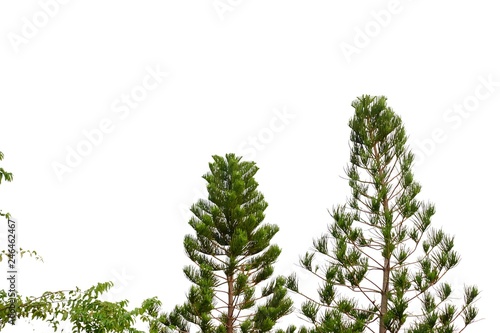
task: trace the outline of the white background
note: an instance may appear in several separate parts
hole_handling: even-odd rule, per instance
[[[134,307],[147,297],[158,296],[167,310],[184,301],[189,285],[181,270],[188,263],[181,242],[189,231],[186,208],[204,193],[203,179],[212,155],[233,152],[256,161],[260,169],[256,176],[267,202],[266,221],[281,227],[274,241],[284,249],[275,270],[280,274],[299,273],[299,278],[310,278],[297,266],[298,256],[308,250],[314,238],[326,230],[332,205],[344,203],[350,192],[343,171],[348,161],[349,120],[353,112],[351,101],[363,94],[388,96],[388,104],[402,117],[418,162],[413,171],[423,188],[419,199],[436,203],[437,211],[432,224],[456,236],[456,247],[463,259],[447,278],[459,290],[464,283],[478,285],[481,291],[480,317],[484,319],[470,327],[466,332],[493,332],[497,330],[496,311],[500,294],[496,274],[498,243],[498,134],[500,82],[498,35],[500,23],[494,1],[361,1],[221,0],[228,10],[216,9],[213,1],[51,1],[5,1],[0,2],[0,150],[6,155],[0,166],[14,173],[14,182],[1,184],[0,208],[18,218],[20,247],[39,251],[45,262],[23,257],[19,270],[18,282],[22,295],[39,295],[44,291],[88,287],[100,281],[114,280],[116,287],[107,299],[129,299]],[[127,115],[120,98],[133,92],[139,95],[144,78],[152,86],[148,71],[169,72]],[[24,324],[5,332],[50,332],[46,325]],[[79,147],[89,153],[68,167],[68,151]],[[101,139],[94,130],[104,121],[111,125]],[[84,131],[94,133],[95,144],[88,146]],[[2,227],[0,239],[5,245],[6,227]],[[61,176],[53,167],[67,165]],[[276,114],[288,114],[286,121],[276,119]],[[7,288],[6,279],[1,279],[0,288]],[[342,52],[349,47],[357,53]],[[300,325],[294,314],[291,320]]]

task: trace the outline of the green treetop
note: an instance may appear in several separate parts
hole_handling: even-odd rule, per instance
[[[415,180],[411,171],[414,156],[407,147],[407,138],[401,118],[387,105],[385,97],[374,97],[365,95],[352,102],[355,112],[349,123],[351,129],[350,162],[346,169],[351,195],[346,204],[335,207],[331,213],[333,220],[326,233],[313,242],[313,250],[301,257],[300,264],[322,281],[316,298],[306,295],[307,301],[302,305],[301,312],[313,325],[312,332],[406,332],[417,333],[446,332],[460,332],[475,320],[478,310],[474,305],[479,293],[477,287],[465,287],[463,299],[460,306],[452,297],[452,285],[443,282],[443,276],[460,262],[460,257],[454,249],[454,238],[439,230],[431,228],[431,219],[435,212],[435,205],[417,200],[421,187]],[[295,276],[290,276],[288,287],[299,293],[298,282]],[[316,262],[324,258],[322,266]]]
[[[185,236],[184,243],[185,252],[195,265],[184,267],[185,276],[194,284],[187,295],[187,300],[184,305],[177,307],[166,322],[171,328],[174,323],[179,331],[189,331],[188,323],[196,325],[201,333],[213,332],[228,333],[239,332],[269,332],[279,319],[291,311],[292,302],[288,297],[285,285],[286,279],[279,277],[266,285],[258,292],[256,287],[272,277],[274,265],[281,251],[277,245],[271,245],[271,240],[279,230],[277,226],[264,223],[264,212],[268,205],[263,196],[257,189],[258,185],[254,177],[258,169],[254,162],[241,161],[241,157],[237,157],[233,154],[228,154],[224,157],[213,155],[213,162],[209,164],[210,171],[202,177],[207,181],[208,200],[200,200],[191,207],[191,211],[194,215],[188,222],[196,234]]]

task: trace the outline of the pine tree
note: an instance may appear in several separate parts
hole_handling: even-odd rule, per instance
[[[279,246],[269,244],[278,231],[278,226],[264,223],[264,212],[268,205],[263,196],[257,189],[258,185],[254,177],[258,169],[255,163],[243,161],[233,154],[228,154],[224,157],[213,155],[213,162],[208,164],[210,171],[202,177],[207,181],[208,200],[201,199],[191,207],[192,217],[189,222],[196,235],[186,235],[184,239],[185,252],[194,265],[183,268],[185,275],[193,285],[189,291],[186,303],[178,307],[169,315],[164,317],[167,327],[177,327],[177,331],[190,331],[188,324],[195,324],[201,333],[213,332],[227,333],[240,332],[269,332],[279,319],[292,311],[292,300],[287,296],[286,279],[280,276],[264,286],[259,294],[255,288],[273,275],[273,266],[281,252]]]
[[[431,227],[431,219],[435,212],[435,205],[417,200],[421,187],[415,180],[411,170],[414,158],[407,146],[407,137],[401,119],[386,103],[386,98],[363,95],[352,103],[355,113],[348,123],[351,129],[350,162],[346,169],[351,195],[346,204],[334,207],[330,213],[333,220],[326,233],[313,242],[313,250],[300,258],[300,265],[321,280],[317,298],[302,294],[308,298],[301,306],[301,313],[314,325],[310,332],[406,332],[417,333],[446,332],[460,332],[475,320],[478,310],[475,305],[479,292],[476,286],[465,287],[462,304],[457,306],[452,298],[452,285],[443,281],[443,276],[460,262],[460,256],[454,249],[454,238]],[[291,275],[287,287],[300,294],[296,275]]]

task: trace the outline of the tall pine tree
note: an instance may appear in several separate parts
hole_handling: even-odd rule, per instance
[[[478,311],[475,305],[479,292],[476,286],[465,287],[462,304],[452,298],[452,286],[443,281],[443,276],[460,262],[460,256],[454,249],[454,238],[439,230],[431,228],[431,219],[435,212],[435,205],[417,200],[421,187],[415,180],[411,171],[414,156],[407,147],[407,138],[401,118],[387,105],[385,96],[375,97],[365,95],[352,102],[355,112],[349,123],[351,129],[350,162],[346,170],[352,196],[346,204],[335,207],[331,213],[333,220],[326,233],[313,242],[313,251],[305,254],[299,264],[321,280],[317,298],[306,294],[307,301],[302,304],[301,312],[313,325],[312,332],[408,332],[415,333],[448,332],[460,332],[475,320]],[[296,276],[290,276],[288,287],[300,294]]]
[[[194,324],[202,333],[265,332],[270,331],[281,317],[291,312],[292,302],[287,294],[286,279],[280,276],[269,283],[258,292],[256,288],[273,275],[273,267],[281,251],[277,245],[271,245],[271,240],[279,230],[277,226],[264,223],[264,212],[268,205],[263,196],[257,189],[258,185],[254,177],[258,169],[254,162],[243,161],[232,153],[225,156],[213,156],[213,162],[209,164],[210,171],[202,177],[207,181],[208,200],[201,199],[190,208],[194,215],[189,222],[195,234],[185,236],[184,243],[185,252],[194,264],[184,268],[185,275],[193,284],[187,295],[187,301],[168,316],[164,323],[171,327],[175,327],[181,331],[190,331],[189,324]]]

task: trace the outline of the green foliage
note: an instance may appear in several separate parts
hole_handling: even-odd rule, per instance
[[[21,248],[18,249],[20,250],[15,252],[15,253],[19,254],[20,258],[22,258],[26,255],[29,255],[30,257],[34,257],[35,259],[43,262],[43,258],[34,250],[28,250]],[[7,259],[9,257],[9,253],[5,250],[1,250],[0,253],[0,262],[2,262],[4,255]]]
[[[145,300],[141,307],[127,311],[128,301],[110,302],[100,300],[99,297],[113,286],[112,282],[104,282],[83,290],[77,287],[73,290],[69,290],[52,292],[48,291],[37,297],[28,296],[23,297],[19,294],[4,290],[0,290],[0,331],[12,322],[20,319],[33,320],[42,320],[49,324],[55,331],[60,327],[62,322],[71,322],[73,333],[88,332],[102,333],[115,332],[144,333],[132,327],[138,318],[152,326],[157,322],[156,316],[152,316],[155,307],[160,305],[159,301],[154,298]],[[33,257],[37,260],[43,261],[36,251],[20,248],[17,252],[21,258],[26,255]],[[13,181],[13,175],[0,167],[0,185],[2,180]],[[0,254],[0,263],[4,256],[8,258],[11,253],[1,249]],[[0,216],[10,219],[10,214],[0,212]],[[0,151],[0,161],[5,156]]]
[[[479,294],[477,287],[466,287],[463,305],[459,307],[451,300],[452,290],[451,285],[441,282],[444,275],[459,263],[460,257],[454,249],[454,239],[442,231],[430,228],[431,219],[435,212],[435,205],[416,200],[421,187],[414,179],[412,171],[414,156],[407,147],[407,137],[401,120],[386,103],[386,97],[373,97],[365,95],[353,101],[354,115],[349,121],[351,148],[350,162],[346,169],[351,195],[346,204],[334,207],[331,214],[333,221],[328,227],[328,233],[313,241],[313,250],[300,258],[300,265],[322,281],[317,299],[303,294],[308,300],[302,305],[301,312],[314,327],[310,332],[374,332],[376,326],[379,332],[458,332],[476,320],[478,309],[474,306]],[[292,275],[287,282],[288,289],[300,294],[297,278]],[[421,301],[421,312],[410,310],[410,304]],[[322,258],[324,265],[316,264]]]
[[[200,333],[248,333],[263,332],[292,333],[352,333],[371,332],[446,333],[461,332],[477,320],[479,289],[475,286],[465,286],[462,300],[457,302],[452,285],[444,281],[445,274],[460,263],[461,257],[454,249],[454,237],[430,226],[436,210],[434,205],[417,199],[421,189],[412,172],[414,156],[407,146],[407,137],[401,118],[387,105],[385,96],[375,97],[364,95],[353,101],[354,115],[350,120],[350,160],[345,170],[351,194],[345,204],[334,206],[330,213],[332,220],[325,233],[313,241],[312,249],[299,258],[299,264],[319,280],[317,295],[306,295],[300,289],[296,275],[271,279],[281,249],[270,242],[280,229],[276,225],[264,223],[267,205],[254,177],[258,169],[254,162],[245,162],[233,154],[214,156],[208,172],[202,177],[207,181],[208,199],[199,200],[191,206],[192,217],[188,222],[195,233],[184,237],[184,251],[194,264],[183,269],[186,278],[192,283],[184,304],[177,306],[169,313],[160,313],[161,303],[156,297],[145,300],[140,307],[128,311],[128,301],[104,302],[98,298],[112,287],[112,282],[100,283],[85,290],[79,289],[44,293],[38,297],[12,296],[0,289],[0,331],[9,323],[9,307],[14,302],[16,319],[41,320],[50,324],[55,331],[64,322],[71,322],[74,332],[122,332],[141,333],[133,326],[137,320],[149,323],[149,333],[192,332],[191,325]],[[307,300],[300,306],[300,315],[310,324],[299,328],[293,325],[284,330],[275,328],[277,322],[293,310],[288,290],[301,295]],[[0,183],[13,180],[13,175],[0,167]],[[18,254],[42,259],[37,252],[20,248]],[[9,252],[0,250],[0,263]],[[9,219],[11,214],[0,211],[0,215]],[[0,151],[0,162],[4,156]]]
[[[24,297],[17,295],[15,299],[16,319],[41,320],[49,323],[55,332],[61,326],[62,322],[71,322],[73,333],[94,332],[98,333],[115,332],[144,333],[133,327],[138,318],[153,325],[155,318],[147,315],[153,305],[160,303],[155,298],[144,301],[141,307],[127,311],[128,301],[110,302],[99,300],[99,296],[106,292],[114,285],[111,281],[97,284],[86,290],[82,290],[77,287],[73,290],[50,292],[46,292],[38,297]],[[5,290],[0,290],[0,331],[9,323],[10,317],[9,310],[11,300]]]
[[[13,177],[12,173],[5,171],[1,166],[0,168],[0,185],[4,179],[5,180],[9,182],[13,181]],[[0,208],[0,216],[5,217],[8,219],[12,218],[11,217],[9,213],[2,213],[2,211]],[[0,150],[0,160],[1,162],[4,158],[4,155]],[[1,260],[1,256],[0,254],[0,258]]]
[[[277,226],[264,223],[264,212],[268,205],[263,196],[257,189],[258,185],[254,177],[258,169],[254,162],[241,161],[241,157],[237,157],[233,154],[228,154],[224,157],[213,155],[213,162],[209,164],[210,171],[202,177],[207,181],[208,200],[201,199],[190,208],[194,216],[189,220],[189,224],[193,229],[196,235],[186,235],[184,241],[185,252],[195,265],[183,268],[185,275],[193,285],[187,295],[187,300],[184,305],[176,307],[172,313],[164,315],[164,327],[177,326],[178,331],[188,331],[187,322],[196,325],[200,332],[269,332],[279,319],[291,311],[292,303],[288,296],[284,278],[278,277],[257,293],[256,286],[270,278],[274,271],[273,266],[282,250],[270,242],[279,230]]]

